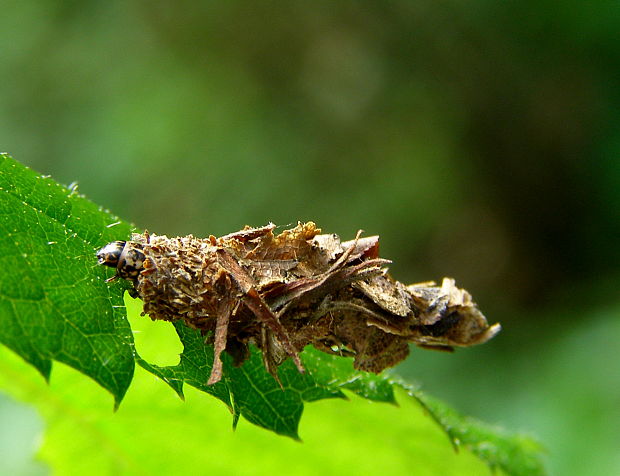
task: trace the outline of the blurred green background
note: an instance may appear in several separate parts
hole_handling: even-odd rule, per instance
[[[3,1],[0,40],[0,148],[25,164],[66,184],[77,182],[80,192],[140,227],[161,234],[219,235],[272,221],[283,226],[309,219],[349,240],[359,228],[382,237],[382,255],[393,260],[392,274],[401,281],[414,282],[451,276],[471,292],[491,322],[501,321],[504,331],[488,345],[447,354],[415,350],[398,372],[467,414],[538,436],[548,449],[549,467],[555,475],[620,474],[620,315],[619,285],[620,175],[620,5],[616,2],[498,1],[282,2],[83,2],[77,1]],[[0,415],[10,411],[15,402],[0,400]],[[34,428],[37,422],[27,411],[22,421]]]

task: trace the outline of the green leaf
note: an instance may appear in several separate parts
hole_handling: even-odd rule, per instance
[[[305,367],[316,382],[330,388],[337,388],[351,391],[356,394],[369,400],[396,404],[392,382],[387,376],[388,372],[380,375],[358,371],[353,368],[352,359],[326,354],[308,346],[302,355]]]
[[[470,451],[488,464],[493,469],[499,468],[508,474],[515,476],[542,476],[546,473],[539,456],[543,450],[540,444],[527,436],[508,432],[500,428],[490,426],[471,418],[464,417],[442,402],[403,382],[394,381],[394,384],[404,389],[427,410],[430,415],[444,430],[457,450],[462,447]]]
[[[303,443],[268,432],[257,426],[240,423],[236,432],[230,430],[230,416],[219,401],[188,385],[185,392],[186,402],[181,401],[170,389],[140,367],[136,368],[134,380],[117,413],[111,412],[105,395],[89,380],[61,365],[56,366],[51,386],[47,386],[36,374],[5,349],[0,349],[0,388],[5,388],[13,397],[34,405],[45,421],[45,435],[38,459],[46,463],[55,475],[93,474],[102,475],[178,475],[199,473],[221,475],[232,474],[257,475],[273,474],[316,475],[361,474],[477,476],[490,474],[482,461],[467,451],[455,453],[443,432],[414,400],[397,391],[400,407],[372,402],[354,396],[348,401],[341,399],[327,399],[306,406],[301,424]]]
[[[216,384],[209,386],[205,384],[209,378],[213,362],[213,350],[211,346],[205,346],[203,338],[198,331],[188,328],[179,322],[174,325],[184,348],[179,364],[175,366],[159,367],[140,359],[139,365],[161,378],[172,387],[179,396],[183,395],[182,387],[184,382],[223,401],[234,415],[233,425],[236,425],[238,416],[242,415],[249,421],[257,425],[283,435],[298,439],[298,425],[303,409],[303,402],[335,397],[345,397],[340,391],[318,383],[309,375],[300,374],[290,360],[286,362],[277,370],[282,386],[265,370],[259,350],[253,348],[250,358],[240,367],[234,367],[228,355],[223,355],[225,378]]]
[[[544,474],[539,458],[539,448],[528,439],[506,433],[462,417],[448,407],[393,378],[389,373],[378,375],[355,371],[350,359],[322,353],[310,348],[303,352],[302,358],[307,371],[301,375],[289,360],[278,369],[279,382],[265,371],[259,351],[252,348],[252,356],[240,367],[234,367],[229,356],[224,355],[223,379],[215,385],[206,386],[213,362],[213,349],[205,344],[199,332],[176,323],[174,327],[184,349],[177,364],[156,365],[152,360],[140,357],[136,351],[122,296],[128,284],[124,282],[105,283],[105,275],[111,271],[97,265],[94,255],[97,249],[110,241],[127,238],[132,230],[131,226],[69,189],[35,173],[5,155],[0,155],[0,247],[0,264],[5,272],[0,276],[0,341],[32,365],[48,380],[53,360],[63,363],[87,375],[113,394],[117,407],[132,381],[136,360],[143,369],[163,380],[182,398],[186,392],[185,383],[224,402],[232,413],[234,427],[240,416],[260,427],[297,439],[299,425],[305,402],[345,398],[345,390],[372,401],[396,404],[395,391],[404,388],[449,437],[443,444],[466,448],[493,468],[500,468],[511,475]],[[24,382],[19,372],[12,371],[8,366],[3,384],[13,384],[19,388]],[[34,402],[32,382],[26,382],[23,395]],[[134,316],[131,321],[146,323],[148,319]],[[416,441],[427,441],[427,435],[416,435]],[[141,402],[147,409],[156,407],[150,402]],[[135,303],[128,299],[126,304],[135,309]],[[79,401],[79,397],[72,397],[73,404]]]
[[[119,286],[113,287],[103,285],[104,271],[95,265],[93,254],[96,249],[112,239],[129,235],[131,227],[78,194],[22,166],[6,155],[0,153],[0,267],[4,270],[0,277],[0,341],[37,368],[45,378],[49,378],[53,360],[65,363],[91,377],[112,393],[118,406],[130,383],[134,370],[133,341],[131,332],[126,320]]]

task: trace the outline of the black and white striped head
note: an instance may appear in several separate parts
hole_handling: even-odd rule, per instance
[[[99,250],[96,255],[100,264],[111,267],[116,269],[118,277],[130,280],[136,280],[143,268],[145,257],[142,251],[136,243],[124,241],[114,241],[106,245]]]

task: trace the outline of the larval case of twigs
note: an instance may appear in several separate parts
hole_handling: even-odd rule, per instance
[[[214,364],[209,384],[218,381],[222,374],[220,355],[225,349],[238,365],[249,356],[248,344],[253,343],[261,349],[265,366],[275,377],[278,365],[289,356],[303,372],[299,352],[309,343],[321,351],[354,357],[354,368],[377,373],[401,361],[409,354],[408,343],[414,343],[422,347],[451,350],[453,346],[468,346],[485,342],[499,331],[499,324],[489,325],[467,291],[457,288],[452,279],[445,278],[440,286],[432,282],[405,285],[393,279],[384,267],[390,262],[380,258],[378,235],[342,242],[335,234],[323,234],[311,221],[274,235],[275,225],[245,229],[225,236],[200,239],[192,236],[171,238],[150,234],[134,234],[131,243],[145,254],[144,267],[134,284],[137,293],[144,303],[144,312],[152,318],[170,321],[181,319],[190,327],[201,330],[215,350]]]

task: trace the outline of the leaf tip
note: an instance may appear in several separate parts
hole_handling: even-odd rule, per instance
[[[51,378],[51,373],[53,364],[51,359],[44,358],[40,360],[36,360],[34,361],[20,354],[19,354],[24,360],[34,366],[37,371],[41,374],[45,381],[49,386]]]
[[[235,432],[239,421],[240,415],[238,412],[233,412],[232,425],[232,430]]]

